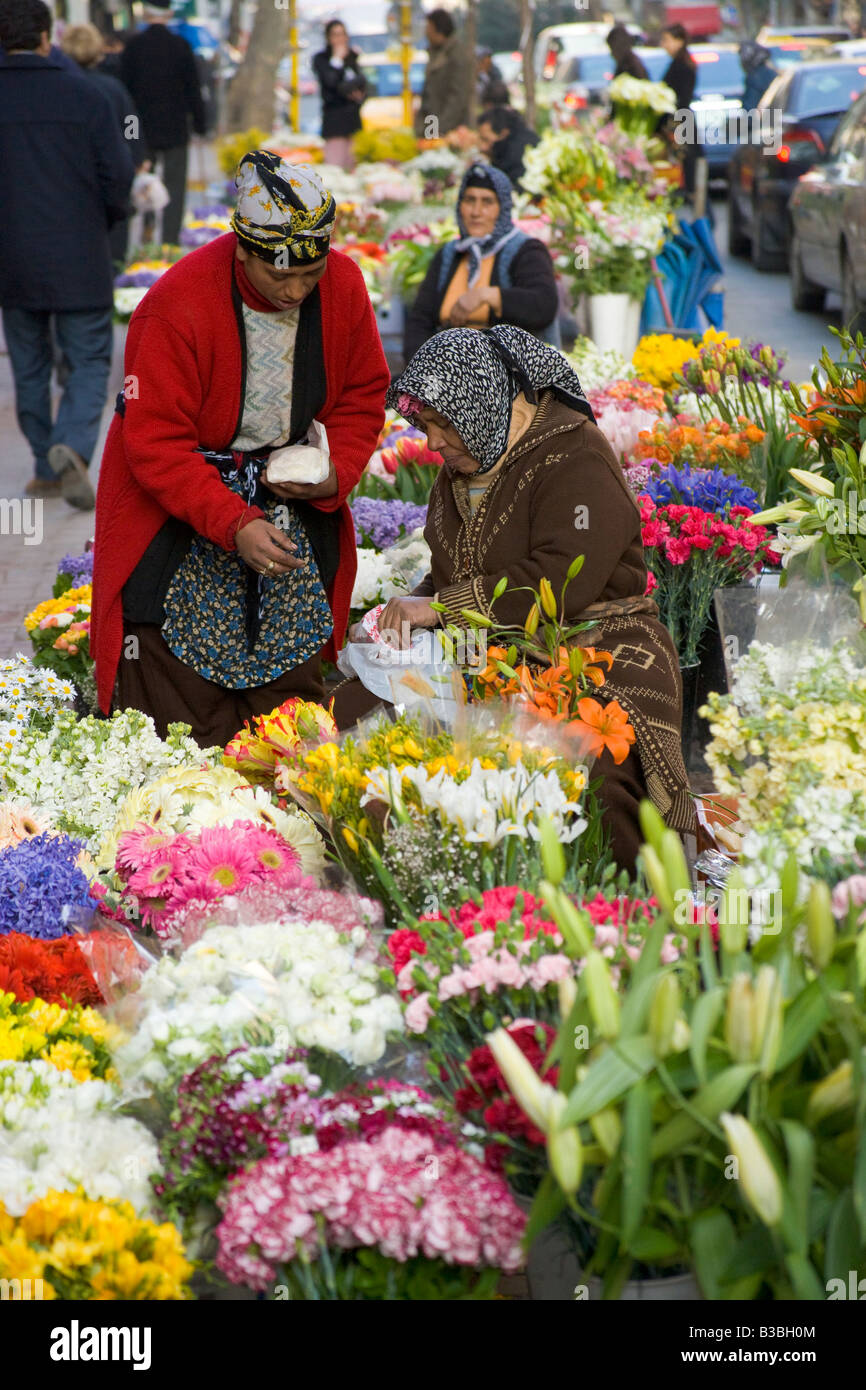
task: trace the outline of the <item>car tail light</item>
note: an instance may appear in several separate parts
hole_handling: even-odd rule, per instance
[[[824,153],[825,147],[820,137],[816,132],[808,130],[798,131],[794,130],[787,133],[785,140],[777,152],[776,157],[783,164],[809,161]]]
[[[566,93],[563,99],[563,104],[572,109],[586,109],[588,106],[588,99],[586,95],[575,91],[571,91]]]

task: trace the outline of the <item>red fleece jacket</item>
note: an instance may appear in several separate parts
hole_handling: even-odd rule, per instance
[[[236,524],[247,508],[241,498],[231,493],[196,449],[227,450],[235,436],[241,412],[242,350],[231,290],[236,240],[231,232],[181,259],[154,284],[130,321],[125,358],[125,414],[114,416],[106,442],[97,493],[91,646],[95,657],[99,707],[109,712],[123,640],[122,589],[158,530],[172,514],[227,550],[233,550]],[[390,378],[361,270],[350,258],[331,250],[324,276],[319,283],[327,396],[320,418],[325,426],[338,479],[338,494],[312,503],[323,512],[340,512],[340,567],[329,596],[335,626],[325,654],[333,659],[344,638],[357,564],[354,527],[346,499],[368,463],[384,420],[384,394]]]

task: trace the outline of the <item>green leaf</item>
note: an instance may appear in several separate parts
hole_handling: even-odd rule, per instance
[[[580,1123],[619,1099],[629,1088],[654,1069],[656,1058],[648,1038],[642,1037],[622,1038],[615,1044],[608,1047],[605,1052],[590,1065],[587,1073],[572,1092],[562,1118],[561,1124]]]
[[[824,972],[822,977],[814,979],[801,992],[787,1010],[779,1055],[776,1066],[777,1072],[784,1070],[790,1063],[800,1056],[830,1015],[825,993],[841,988],[843,977],[840,968],[831,966]]]
[[[701,1085],[706,1084],[706,1056],[708,1041],[721,1015],[725,1001],[725,989],[718,987],[700,996],[693,1011],[690,1025],[691,1029],[690,1054],[696,1074]]]
[[[778,1257],[773,1237],[768,1229],[759,1223],[754,1223],[741,1237],[726,1270],[726,1279],[732,1284],[736,1281],[753,1277],[775,1269],[778,1263]]]
[[[690,1247],[696,1274],[704,1299],[715,1301],[728,1297],[721,1282],[723,1273],[731,1260],[736,1249],[737,1239],[733,1223],[728,1213],[720,1208],[710,1208],[693,1219],[690,1230]]]
[[[695,1116],[700,1116],[708,1126],[716,1122],[720,1114],[734,1107],[757,1072],[757,1066],[752,1064],[740,1064],[726,1068],[698,1090],[690,1101],[691,1114],[681,1110],[656,1132],[652,1142],[651,1155],[654,1159],[675,1151],[706,1133],[706,1128]]]
[[[566,1206],[566,1197],[552,1175],[548,1171],[540,1183],[524,1230],[523,1241],[524,1248],[528,1251],[535,1240],[544,1230],[556,1220]]]
[[[833,1278],[841,1278],[847,1282],[849,1271],[859,1269],[862,1258],[862,1249],[853,1192],[849,1189],[839,1195],[834,1203],[827,1229],[825,1244],[824,1277],[826,1282]]]
[[[710,990],[718,983],[719,975],[711,934],[708,925],[704,923],[700,935],[699,954],[704,986],[705,989]]]
[[[795,1295],[798,1300],[811,1301],[824,1301],[826,1297],[826,1291],[810,1261],[800,1254],[788,1254],[785,1260],[785,1265],[794,1287]]]
[[[852,1191],[854,1208],[856,1212],[861,1241],[866,1246],[866,1126],[862,1126],[853,1175],[853,1187]]]
[[[636,983],[633,979],[623,1004],[621,1018],[621,1033],[623,1037],[633,1036],[644,1031],[649,1008],[657,982],[666,971],[657,970]]]
[[[629,1248],[629,1253],[636,1259],[645,1264],[653,1264],[665,1259],[670,1259],[681,1251],[681,1244],[670,1234],[655,1228],[644,1227],[636,1235]]]
[[[783,1230],[794,1248],[794,1253],[805,1258],[809,1245],[809,1209],[814,1170],[815,1146],[812,1136],[804,1126],[789,1120],[782,1120],[779,1125],[784,1137],[788,1155],[788,1181],[786,1185],[787,1209],[783,1216]]]
[[[622,1202],[622,1245],[629,1250],[643,1220],[649,1190],[650,1168],[651,1102],[646,1082],[641,1081],[632,1087],[625,1099],[623,1137],[621,1146],[623,1195]]]

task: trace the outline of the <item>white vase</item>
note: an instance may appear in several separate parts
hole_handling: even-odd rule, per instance
[[[640,313],[640,302],[633,299],[627,293],[593,295],[589,296],[590,335],[600,352],[617,351],[629,362],[637,345]]]

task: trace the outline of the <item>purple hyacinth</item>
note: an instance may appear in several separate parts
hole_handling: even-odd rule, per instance
[[[385,550],[403,536],[424,525],[427,513],[427,505],[394,500],[360,497],[350,503],[359,544],[372,546],[378,550]]]
[[[62,557],[58,566],[58,575],[68,575],[72,582],[72,587],[79,587],[92,582],[93,570],[93,551],[78,555],[67,554]]]
[[[0,851],[0,935],[17,932],[43,939],[54,939],[69,932],[69,922],[80,914],[96,910],[96,903],[90,894],[88,879],[75,862],[82,849],[82,842],[63,835],[42,834]]]

